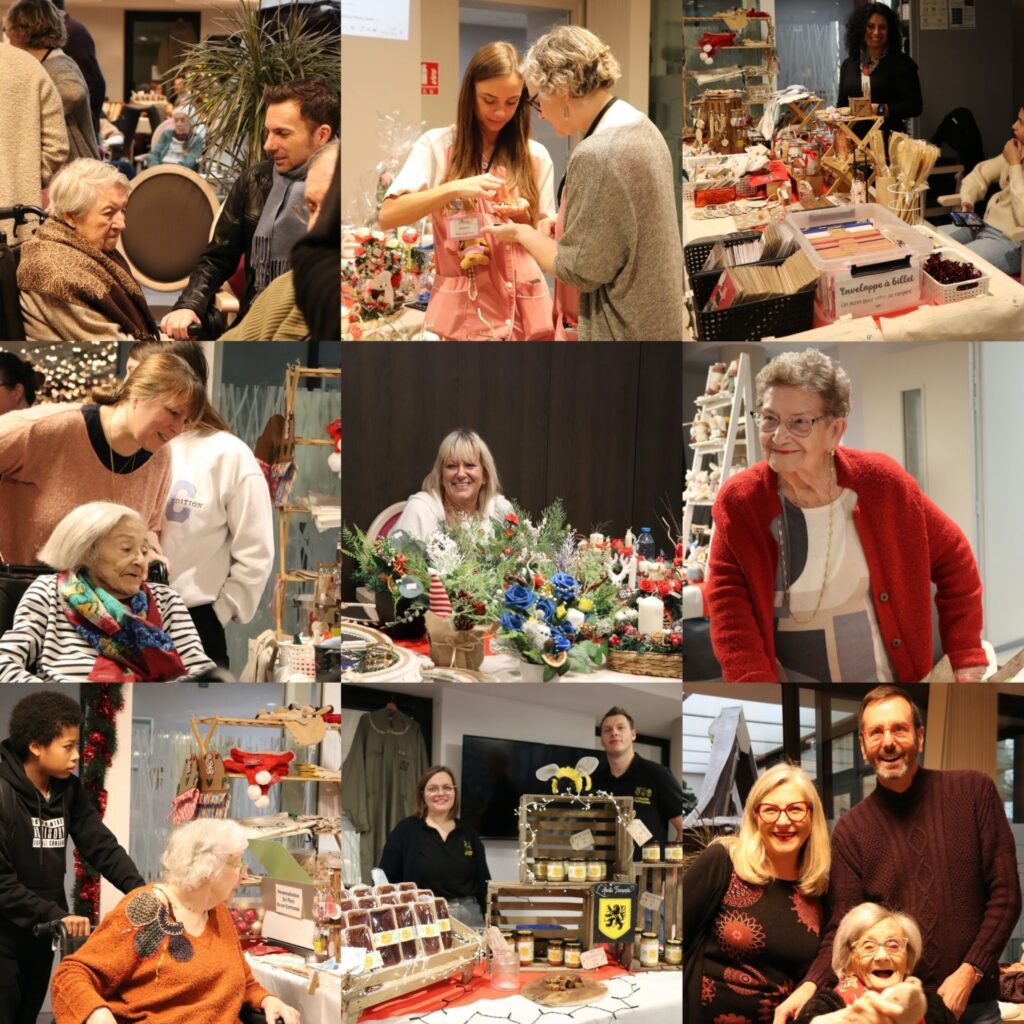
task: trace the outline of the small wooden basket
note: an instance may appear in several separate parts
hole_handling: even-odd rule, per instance
[[[678,680],[682,680],[682,652],[671,654],[649,653],[641,654],[629,651],[610,651],[608,657],[608,668],[614,671],[628,674],[656,676]]]

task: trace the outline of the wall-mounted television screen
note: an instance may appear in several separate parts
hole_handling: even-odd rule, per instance
[[[518,812],[520,797],[525,794],[551,794],[551,781],[541,781],[536,776],[536,771],[546,765],[575,766],[581,758],[590,756],[603,762],[604,754],[600,747],[588,748],[464,735],[462,746],[460,817],[486,839],[518,838]],[[567,783],[562,781],[563,792]]]

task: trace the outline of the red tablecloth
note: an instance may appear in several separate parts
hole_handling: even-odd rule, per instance
[[[446,981],[379,1005],[365,1012],[358,1018],[359,1022],[411,1017],[439,1010],[453,1003],[464,1005],[477,1001],[501,999],[517,993],[495,989],[490,984],[490,976],[486,971],[486,964],[477,964],[473,977],[467,986],[455,981]],[[628,972],[615,964],[592,971],[582,972],[584,976],[596,980],[604,980]],[[522,972],[520,978],[523,985],[541,975],[533,972]]]
[[[394,640],[395,646],[400,646],[417,654],[430,658],[430,644],[429,637],[425,635],[421,638],[417,639],[410,639]],[[491,638],[489,635],[484,637],[484,652],[485,656],[489,656],[493,653],[491,649]]]

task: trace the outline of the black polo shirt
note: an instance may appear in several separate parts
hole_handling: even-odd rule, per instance
[[[412,881],[422,888],[429,888],[438,896],[448,899],[476,899],[483,912],[486,902],[486,886],[490,877],[482,842],[474,830],[458,820],[446,839],[442,839],[438,831],[417,817],[409,817],[399,822],[389,836],[378,865],[391,882]]]
[[[663,844],[668,841],[668,821],[682,815],[682,788],[680,783],[666,767],[635,754],[626,772],[619,777],[612,776],[606,758],[591,776],[593,791],[603,790],[616,797],[629,797],[633,799],[636,817],[640,819],[652,834],[653,839]],[[641,847],[634,845],[634,860],[641,860]]]

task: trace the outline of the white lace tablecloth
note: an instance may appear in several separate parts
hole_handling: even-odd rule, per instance
[[[341,1018],[340,979],[322,976],[317,991],[311,996],[308,991],[309,982],[295,973],[272,966],[256,958],[246,956],[247,960],[257,981],[284,1002],[300,1011],[303,1024],[338,1024]]]

